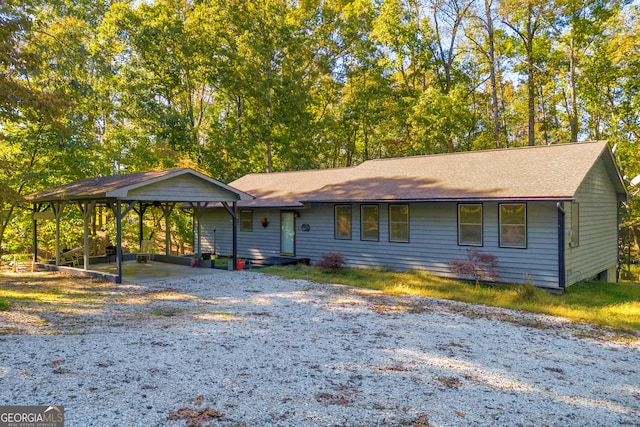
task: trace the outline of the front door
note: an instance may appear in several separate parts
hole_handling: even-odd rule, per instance
[[[293,211],[281,211],[281,255],[290,256],[295,256],[295,216]]]

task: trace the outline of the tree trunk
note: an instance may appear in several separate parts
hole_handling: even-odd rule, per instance
[[[265,111],[265,126],[264,133],[265,131],[264,140],[265,147],[266,167],[266,172],[270,174],[273,170],[272,157],[271,124],[271,113],[272,115],[271,106],[271,79],[272,71],[269,66],[267,74],[266,100]]]
[[[448,153],[452,153],[455,152],[455,148],[453,139],[449,136],[446,137],[447,143],[447,147]]]
[[[0,214],[0,242],[1,244],[4,240],[5,231],[7,226],[10,221],[12,214],[13,208],[12,206],[6,214],[6,217],[2,216],[1,211]],[[4,253],[3,249],[2,249],[4,245],[0,245],[0,255],[1,257]]]
[[[236,107],[235,111],[236,115],[236,129],[239,141],[242,141],[242,134],[243,136],[241,119],[243,115],[244,109],[244,99],[240,96],[236,96],[235,99]]]
[[[272,144],[270,140],[271,139],[267,137],[265,140],[266,158],[266,172],[270,174],[273,170],[272,159]]]
[[[367,129],[366,120],[367,119],[363,118],[362,125],[363,138],[364,148],[363,157],[363,161],[365,161],[369,160],[369,137]]]
[[[535,92],[534,69],[533,44],[533,33],[530,28],[530,21],[528,24],[528,40],[526,48],[527,50],[527,78],[528,100],[528,146],[535,146]]]
[[[500,124],[498,98],[498,91],[496,78],[494,29],[492,16],[491,13],[491,0],[485,0],[486,26],[489,44],[489,49],[488,53],[491,91],[492,113],[493,131],[495,148],[500,148]]]
[[[570,115],[570,120],[571,142],[576,142],[578,139],[579,128],[577,104],[576,99],[576,80],[575,57],[574,39],[572,38],[570,42],[570,50],[569,54],[570,68],[569,73],[570,85],[571,109],[569,113]]]

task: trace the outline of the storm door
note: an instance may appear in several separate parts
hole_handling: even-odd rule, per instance
[[[281,211],[281,255],[290,256],[295,256],[295,215],[293,211]]]

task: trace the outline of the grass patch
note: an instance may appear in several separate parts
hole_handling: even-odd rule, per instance
[[[8,309],[11,305],[21,306],[31,304],[47,304],[53,307],[78,303],[91,304],[100,301],[104,298],[104,293],[96,290],[102,283],[92,280],[78,281],[69,276],[61,274],[57,275],[39,275],[36,279],[24,274],[2,274],[3,283],[0,284],[0,301],[5,301]],[[95,283],[100,283],[96,287]]]
[[[225,268],[228,267],[229,262],[233,261],[232,260],[232,258],[217,258],[214,260],[215,266],[216,267],[221,267]]]
[[[168,289],[158,290],[139,285],[129,284],[116,285],[101,280],[58,273],[38,272],[33,274],[4,272],[0,271],[0,302],[5,302],[9,313],[7,322],[0,322],[0,334],[24,334],[35,333],[52,334],[63,333],[67,334],[82,333],[88,326],[104,323],[107,317],[112,324],[127,324],[131,322],[147,322],[153,318],[166,322],[182,316],[191,316],[197,319],[212,321],[229,321],[242,319],[226,312],[209,312],[193,306],[194,300],[201,300],[196,296],[172,291]]]
[[[185,313],[187,310],[183,308],[176,308],[169,307],[165,308],[160,308],[152,309],[149,313],[155,316],[166,317],[171,317],[180,315]]]
[[[84,321],[85,316],[100,312],[103,305],[112,298],[112,284],[94,279],[73,277],[69,275],[40,272],[32,274],[24,273],[0,272],[0,310],[5,310],[18,316],[11,315],[0,326],[0,334],[12,333],[37,333],[56,334],[64,330],[72,334]]]
[[[379,270],[345,268],[333,273],[312,267],[299,265],[286,267],[265,267],[264,272],[290,278],[306,279],[326,283],[332,283],[377,290],[390,294],[412,294],[485,305],[565,317],[574,322],[610,327],[622,331],[635,333],[640,330],[640,283],[614,283],[593,282],[577,284],[569,287],[566,293],[561,295],[554,295],[531,285],[517,285],[479,286],[465,282],[436,277],[424,272],[398,272]]]

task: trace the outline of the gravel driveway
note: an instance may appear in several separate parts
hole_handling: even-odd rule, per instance
[[[590,327],[572,325],[561,319],[419,297],[394,297],[347,287],[284,279],[250,271],[232,272],[210,270],[200,276],[120,284],[117,292],[140,297],[125,299],[89,313],[71,312],[60,334],[0,335],[0,405],[64,405],[67,426],[182,426],[186,425],[251,426],[606,426],[625,425],[640,426],[640,341],[623,343],[590,337]]]

